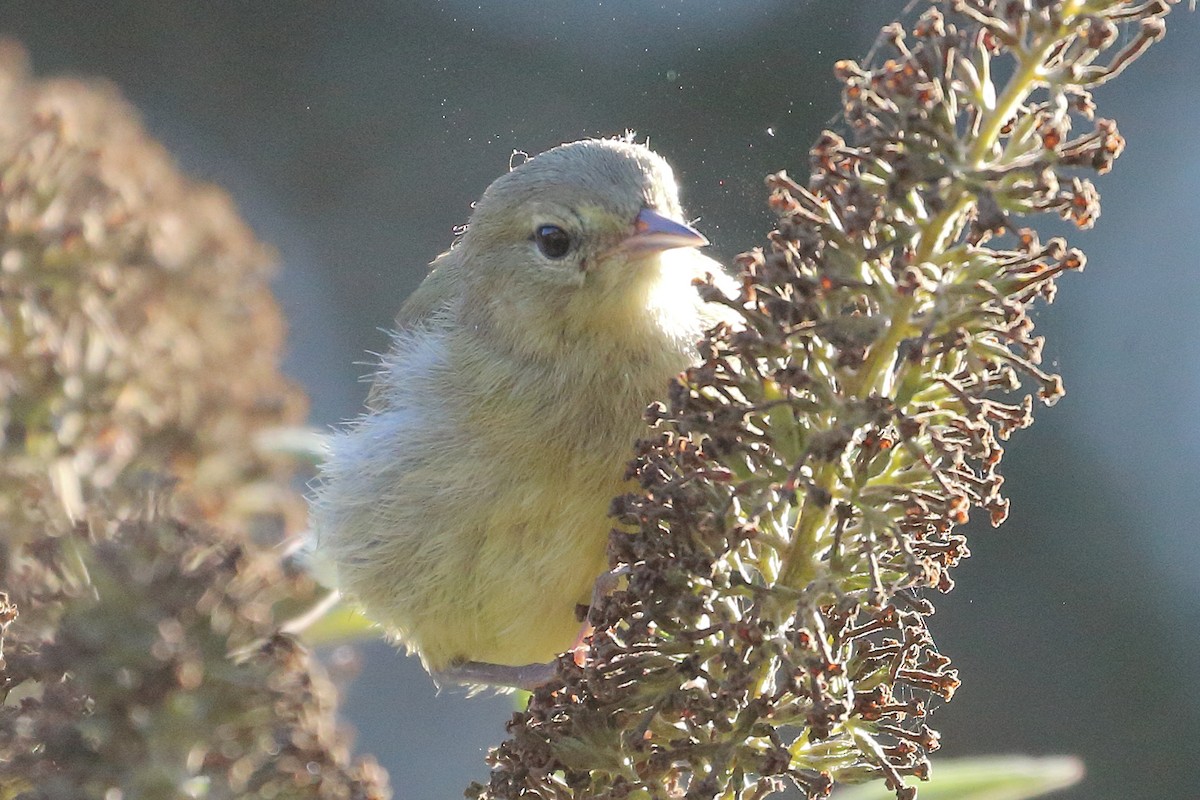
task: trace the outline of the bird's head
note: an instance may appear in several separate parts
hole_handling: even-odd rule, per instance
[[[534,315],[563,332],[591,333],[636,322],[667,281],[676,292],[696,275],[694,259],[716,266],[694,250],[708,241],[682,219],[675,177],[666,161],[645,146],[618,139],[592,139],[562,145],[526,161],[492,183],[478,203],[460,245],[464,280],[471,294],[520,326],[533,323],[524,319]]]

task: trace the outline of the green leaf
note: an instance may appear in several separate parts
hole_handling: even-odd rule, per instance
[[[279,426],[260,430],[253,441],[257,451],[263,455],[289,458],[299,462],[315,466],[321,464],[326,459],[329,435],[315,428],[304,426]]]
[[[910,785],[919,786],[919,800],[1019,800],[1041,796],[1076,784],[1084,775],[1083,763],[1074,756],[1027,757],[1023,756],[989,756],[936,762],[932,777],[927,783],[908,778]],[[896,796],[878,780],[870,784],[841,790],[833,794],[834,800],[890,800]]]
[[[309,646],[320,646],[375,639],[382,637],[382,629],[362,615],[359,611],[343,602],[339,602],[318,618],[304,627],[300,638]]]

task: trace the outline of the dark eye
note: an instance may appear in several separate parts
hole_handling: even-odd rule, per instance
[[[566,231],[555,225],[546,224],[538,227],[535,232],[533,237],[540,252],[549,259],[559,259],[567,255],[572,246],[572,239]]]

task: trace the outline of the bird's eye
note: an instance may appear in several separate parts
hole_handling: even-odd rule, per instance
[[[571,250],[572,240],[569,234],[559,226],[548,224],[537,227],[533,237],[540,252],[549,259],[559,259],[565,256]]]

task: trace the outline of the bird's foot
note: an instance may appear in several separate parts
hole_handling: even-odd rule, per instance
[[[501,689],[517,689],[532,691],[550,682],[556,675],[557,665],[556,661],[519,665],[508,665],[473,661],[453,664],[433,673],[434,681],[439,684],[456,684],[474,687],[493,687]],[[591,601],[592,606],[616,588],[621,578],[628,574],[628,566],[604,573],[594,583]],[[594,630],[585,621],[569,651],[577,665],[583,666],[586,652],[585,639]]]
[[[620,583],[620,579],[627,576],[631,571],[628,565],[624,565],[606,572],[599,576],[594,583],[590,604],[594,607],[600,599],[614,591]]]
[[[616,589],[621,579],[630,573],[627,565],[604,573],[597,578],[594,584],[589,608],[595,607],[601,599]],[[586,639],[594,632],[594,628],[587,620],[587,609],[581,609],[583,623],[569,652],[577,666],[583,667],[586,661]]]

